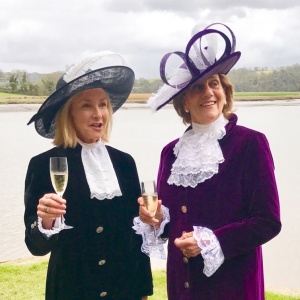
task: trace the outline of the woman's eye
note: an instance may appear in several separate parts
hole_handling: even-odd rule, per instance
[[[193,85],[191,89],[193,91],[200,91],[204,88],[200,85],[198,84],[194,85]]]
[[[219,84],[219,82],[217,81],[213,81],[212,84],[214,86],[218,86]]]

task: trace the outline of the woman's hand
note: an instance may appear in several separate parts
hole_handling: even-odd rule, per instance
[[[191,232],[185,233],[184,232],[180,238],[176,238],[174,242],[175,246],[179,248],[187,258],[191,257],[195,257],[199,255],[201,252],[201,247],[200,249],[196,241],[193,236],[193,231]]]
[[[54,220],[62,215],[66,214],[66,200],[53,193],[49,193],[51,194],[46,194],[41,198],[39,199],[39,203],[37,207],[37,214],[42,220],[42,222],[43,228],[47,229],[51,229],[53,226],[53,220]]]
[[[139,217],[142,222],[153,226],[159,227],[162,221],[163,217],[163,213],[161,205],[162,205],[162,201],[160,200],[158,200],[157,210],[156,211],[155,215],[146,209],[145,204],[144,206],[144,201],[142,197],[139,197],[137,201],[138,201],[139,205]]]
[[[148,300],[148,296],[145,296],[140,299],[142,300]]]

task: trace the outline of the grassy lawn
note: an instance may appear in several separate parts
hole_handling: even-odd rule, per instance
[[[47,265],[47,261],[42,262],[25,264],[0,264],[0,299],[15,300],[41,300],[45,297],[44,293]],[[154,295],[148,298],[150,300],[162,300],[167,299],[166,290],[166,275],[164,270],[156,270],[153,272],[154,284]],[[266,300],[300,300],[300,297],[294,297],[266,292]]]
[[[244,93],[238,92],[240,93],[235,93],[234,99],[237,101],[248,101],[273,100],[300,99],[300,92],[250,92]],[[0,104],[36,104],[34,103],[41,104],[48,97],[44,96],[31,96],[14,94],[4,93],[0,93]],[[145,103],[152,94],[146,93],[142,94],[135,93],[129,95],[127,102],[130,103]]]
[[[259,101],[260,100],[279,100],[296,99],[300,99],[300,92],[236,92],[234,96],[235,101],[236,100],[249,100],[253,101],[255,100]]]

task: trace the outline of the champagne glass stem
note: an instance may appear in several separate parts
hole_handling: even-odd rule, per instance
[[[155,241],[154,241],[156,245],[157,241],[157,232],[156,225],[152,226],[154,227],[154,233]]]

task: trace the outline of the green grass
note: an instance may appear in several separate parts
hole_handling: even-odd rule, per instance
[[[269,292],[266,292],[265,297],[266,295],[266,300],[299,300],[300,298],[300,297],[296,296],[292,297],[294,296],[281,295]]]
[[[153,271],[153,279],[154,291],[153,296],[149,297],[149,300],[160,300],[167,299],[166,284],[166,274],[165,270],[157,270]]]
[[[0,264],[0,299],[15,300],[40,300],[44,299],[45,282],[46,278],[47,262],[43,262],[28,264]],[[166,288],[166,274],[164,270],[156,270],[153,272],[154,288],[154,295],[148,298],[150,300],[162,300],[167,299]],[[300,297],[295,297],[266,292],[266,300],[300,300]]]
[[[282,100],[295,99],[299,99],[300,97],[300,92],[236,92],[234,95],[234,100],[249,100],[253,101],[266,100]]]
[[[0,92],[0,97],[8,97],[15,96],[15,94],[7,93]]]
[[[290,96],[299,96],[300,94],[299,92],[236,92],[235,94],[238,96],[283,96],[281,97]]]
[[[234,100],[239,101],[252,101],[273,100],[281,100],[296,99],[300,99],[300,92],[236,92],[234,96]],[[35,103],[40,104],[44,102],[47,96],[35,96],[23,95],[7,93],[0,93],[0,104],[31,104]],[[147,101],[151,94],[143,93],[131,93],[127,101],[129,103],[144,103]]]
[[[45,295],[44,291],[45,289],[46,271],[48,262],[44,262],[40,263],[19,265],[0,265],[0,299],[15,300],[35,300],[44,299]]]

